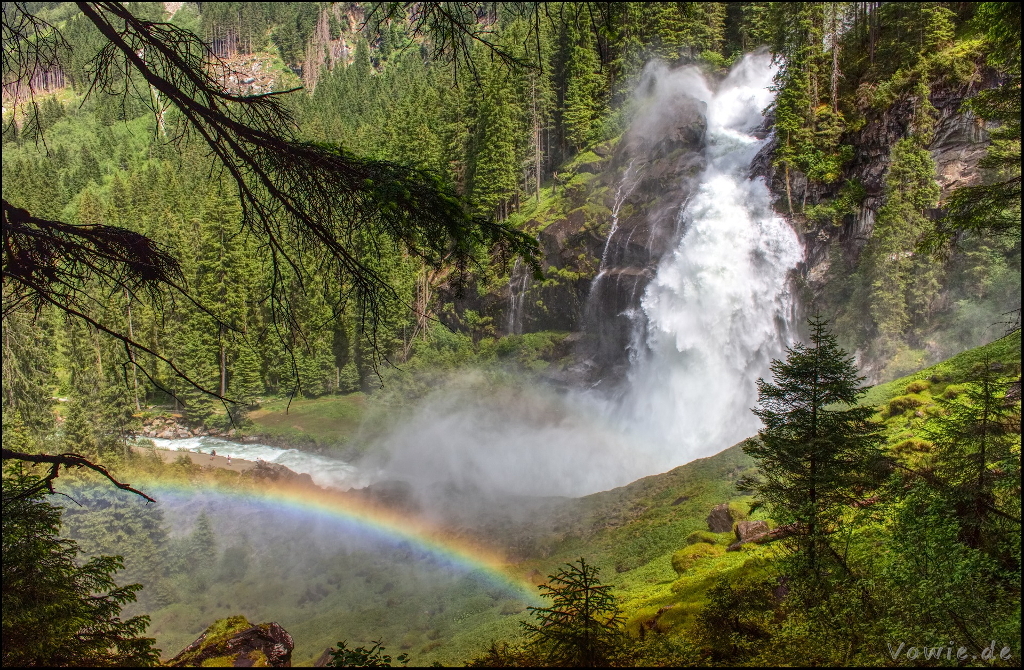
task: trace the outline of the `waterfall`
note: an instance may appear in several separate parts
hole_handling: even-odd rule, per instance
[[[637,88],[637,110],[630,128],[617,145],[615,161],[624,168],[614,199],[612,227],[586,309],[584,353],[574,365],[584,369],[570,380],[585,380],[566,392],[565,386],[495,383],[487,375],[470,371],[426,397],[409,420],[401,422],[359,467],[389,479],[411,482],[421,500],[432,500],[447,491],[471,491],[480,496],[579,496],[607,489],[711,455],[757,432],[759,422],[749,409],[756,404],[756,380],[769,374],[769,365],[792,340],[793,301],[788,277],[803,256],[799,239],[784,219],[774,213],[766,184],[749,178],[750,163],[761,146],[762,110],[771,103],[773,69],[767,55],[745,56],[723,82],[711,85],[696,67],[670,70],[662,64],[648,66]],[[510,285],[510,333],[522,330],[523,282],[529,273],[521,266],[513,269]]]
[[[771,359],[780,357],[790,340],[794,306],[788,275],[804,255],[799,239],[787,222],[772,210],[770,193],[762,180],[749,179],[750,163],[765,141],[754,134],[763,124],[762,110],[771,103],[774,69],[767,54],[745,55],[713,93],[710,86],[691,86],[693,95],[707,104],[707,164],[695,193],[680,211],[679,229],[683,232],[675,249],[662,258],[636,312],[628,393],[621,408],[629,432],[644,438],[671,466],[712,454],[755,433],[759,423],[749,410],[756,402],[756,379],[768,376]],[[663,68],[653,76],[691,80],[695,71],[671,72]]]
[[[506,327],[507,334],[522,334],[522,317],[525,295],[530,282],[530,271],[516,258],[509,280],[509,296],[510,304]]]
[[[612,218],[610,229],[602,252],[601,259],[597,274],[592,282],[590,293],[595,294],[602,279],[607,273],[609,250],[618,228],[619,220],[619,212],[623,203],[639,182],[633,175],[633,169],[637,158],[633,157],[630,161],[619,183],[611,212]]]

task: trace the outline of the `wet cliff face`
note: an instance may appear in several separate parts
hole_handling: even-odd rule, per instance
[[[776,210],[788,215],[804,239],[806,254],[801,273],[813,295],[819,295],[829,278],[829,252],[833,244],[839,244],[848,260],[856,261],[872,233],[876,214],[883,203],[884,178],[889,166],[891,147],[910,134],[915,105],[915,99],[903,98],[887,109],[870,117],[864,127],[845,140],[855,148],[854,158],[846,167],[841,180],[829,185],[810,184],[799,172],[791,172],[792,197],[795,211],[791,216],[788,210],[784,177],[770,165],[775,146],[771,141],[764,147],[753,166],[754,175],[765,178],[774,194]],[[937,111],[936,126],[929,150],[936,165],[937,180],[941,190],[940,203],[957,187],[979,183],[980,175],[976,164],[985,155],[988,139],[985,123],[966,110],[961,109],[963,101],[981,89],[994,85],[994,81],[985,81],[957,87],[933,87],[929,100]],[[864,187],[865,197],[857,211],[844,217],[841,227],[814,224],[800,213],[805,207],[836,197],[843,184],[855,180]]]
[[[675,247],[680,235],[680,211],[697,187],[697,179],[707,165],[703,152],[707,127],[705,103],[680,95],[667,104],[663,102],[635,122],[619,143],[609,168],[611,187],[609,191],[612,219],[598,257],[597,272],[589,284],[577,354],[580,361],[577,371],[594,380],[620,379],[628,362],[627,350],[634,338],[634,329],[641,327],[640,300],[663,255]]]
[[[703,155],[706,125],[705,104],[681,94],[668,103],[662,103],[644,113],[618,141],[597,146],[582,160],[556,175],[554,194],[560,212],[527,220],[524,227],[540,240],[544,280],[536,281],[522,265],[511,267],[509,281],[498,291],[481,290],[473,283],[459,294],[441,287],[438,303],[450,303],[454,308],[438,316],[453,329],[465,327],[463,315],[467,309],[489,318],[496,336],[548,330],[572,332],[577,364],[567,373],[573,382],[597,381],[615,370],[620,378],[628,362],[627,349],[633,324],[631,317],[660,259],[678,240],[679,211],[696,187],[696,179],[707,165]]]

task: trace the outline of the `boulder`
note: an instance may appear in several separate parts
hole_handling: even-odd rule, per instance
[[[732,529],[734,521],[733,517],[727,503],[723,503],[714,507],[707,518],[707,523],[710,531],[715,533],[728,532]]]
[[[769,532],[768,524],[764,521],[741,521],[736,524],[735,531],[737,541],[742,542],[746,542]]]
[[[294,645],[291,636],[277,623],[250,624],[244,616],[235,616],[216,621],[192,643],[166,663],[171,667],[193,667],[208,666],[231,667],[291,667],[291,655]]]

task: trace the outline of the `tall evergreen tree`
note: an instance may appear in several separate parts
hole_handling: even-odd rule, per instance
[[[826,566],[841,560],[833,545],[832,537],[849,505],[862,499],[873,482],[873,471],[880,459],[879,445],[882,439],[878,426],[872,422],[873,408],[856,406],[856,402],[866,391],[851,358],[837,344],[824,319],[816,316],[810,320],[810,345],[797,344],[787,350],[786,361],[776,360],[771,363],[772,381],[758,380],[759,406],[754,412],[764,424],[757,437],[746,442],[742,449],[758,463],[761,479],[745,478],[740,486],[754,492],[779,524],[792,524],[799,560],[806,575],[814,579],[822,576]]]
[[[986,360],[975,369],[969,381],[950,397],[936,398],[942,413],[930,417],[925,427],[925,434],[935,447],[934,472],[939,482],[939,492],[956,511],[960,527],[959,539],[971,548],[991,548],[1003,539],[1005,523],[1020,511],[1011,507],[1019,503],[1020,447],[1020,403],[1007,398],[1008,388],[1012,383],[996,371],[996,365]],[[1021,532],[1018,520],[1015,531]]]
[[[599,667],[607,665],[616,645],[620,642],[622,618],[610,585],[602,585],[598,577],[600,569],[588,564],[582,556],[578,562],[568,564],[556,574],[548,576],[549,583],[540,586],[542,597],[552,600],[550,608],[528,607],[538,620],[538,624],[522,623],[523,627],[531,636],[534,644],[545,650],[549,661],[573,667]]]
[[[562,119],[566,138],[571,146],[578,151],[592,143],[597,137],[598,124],[603,108],[603,78],[599,71],[600,67],[591,32],[579,29],[573,22],[569,22],[566,28],[566,39],[568,43],[568,57],[565,67],[565,88]]]

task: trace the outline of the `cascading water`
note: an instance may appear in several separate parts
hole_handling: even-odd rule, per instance
[[[602,253],[599,270],[592,283],[591,293],[595,293],[601,281],[607,273],[609,251],[618,228],[620,208],[638,182],[633,176],[634,166],[636,159],[632,158],[619,183],[611,212],[612,218],[610,229]]]
[[[763,181],[748,178],[751,162],[764,142],[753,134],[764,122],[761,112],[771,101],[774,69],[767,54],[747,54],[713,93],[707,85],[691,85],[690,94],[707,104],[707,163],[695,194],[680,212],[682,236],[675,250],[662,259],[636,313],[629,391],[620,410],[628,432],[641,437],[666,457],[665,465],[674,465],[711,454],[755,433],[759,425],[749,409],[756,403],[756,379],[767,375],[769,362],[780,355],[789,340],[794,307],[787,276],[804,255],[798,237],[785,220],[772,211],[770,194]],[[682,77],[691,83],[696,70],[670,72],[663,67],[652,74],[656,78]]]
[[[514,263],[509,282],[510,306],[506,327],[509,334],[522,334],[522,318],[525,295],[530,283],[530,273],[528,268],[517,258]]]

